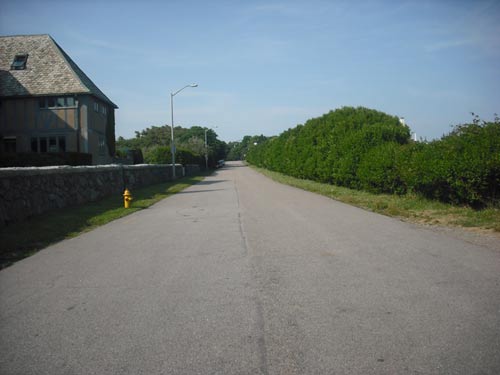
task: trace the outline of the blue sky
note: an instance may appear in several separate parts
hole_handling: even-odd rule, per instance
[[[116,113],[116,136],[133,137],[134,131],[155,125],[170,124],[170,93],[190,83],[198,83],[200,87],[186,89],[174,97],[175,125],[218,127],[216,131],[224,141],[240,140],[244,135],[276,135],[309,119],[343,106],[363,106],[404,117],[417,136],[432,139],[449,132],[451,125],[470,121],[472,111],[489,121],[500,111],[500,1],[425,0],[407,1],[250,1],[146,1],[21,1],[3,0],[0,12],[0,34],[7,35],[48,33],[119,107]]]

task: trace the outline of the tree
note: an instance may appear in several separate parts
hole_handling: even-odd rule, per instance
[[[188,160],[198,163],[203,166],[205,165],[204,159],[206,150],[208,151],[209,161],[209,165],[215,166],[217,160],[226,159],[227,150],[227,146],[225,142],[218,140],[216,132],[212,129],[207,129],[207,150],[205,147],[205,132],[206,128],[199,126],[194,126],[190,128],[184,128],[177,125],[174,130],[176,147],[177,150],[183,150],[184,155],[193,155],[183,159]],[[127,140],[120,136],[117,141],[117,152],[122,154],[124,150],[142,150],[145,157],[146,162],[153,163],[170,163],[171,156],[165,156],[166,150],[170,150],[171,138],[171,128],[167,125],[162,126],[153,126],[140,131],[135,131],[135,137]],[[181,160],[176,157],[176,162]]]

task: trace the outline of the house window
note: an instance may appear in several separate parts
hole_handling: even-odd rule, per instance
[[[94,102],[94,110],[95,112],[99,112],[99,104],[98,102]]]
[[[57,142],[57,138],[55,137],[49,137],[49,147],[48,151],[51,152],[58,152]]]
[[[34,137],[32,138],[31,139],[31,151],[34,152],[38,152],[38,138]]]
[[[101,105],[101,112],[103,115],[107,115],[107,107],[103,105]]]
[[[99,155],[105,155],[105,137],[103,136],[99,136]]]
[[[26,65],[28,56],[28,54],[18,54],[20,55],[16,55],[11,65],[11,69],[14,70],[22,70],[26,69]]]
[[[63,136],[59,136],[58,139],[58,147],[60,152],[65,152],[66,150],[66,146],[65,137]]]
[[[66,141],[65,136],[50,136],[48,137],[31,137],[31,151],[34,152],[46,153],[47,152],[66,152]]]
[[[71,96],[63,96],[57,97],[51,96],[49,97],[43,97],[39,98],[39,108],[44,109],[71,107],[75,107],[75,98]]]
[[[54,97],[48,97],[47,100],[47,108],[55,108],[56,106],[56,98]]]
[[[3,148],[5,153],[16,153],[17,147],[16,137],[4,137],[3,140]]]
[[[47,152],[47,139],[45,138],[40,138],[39,142],[40,148],[40,152],[44,153]]]

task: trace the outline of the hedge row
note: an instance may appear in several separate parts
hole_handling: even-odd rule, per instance
[[[151,164],[169,164],[172,162],[171,151],[170,147],[166,146],[153,146],[145,150],[144,157],[144,162]],[[177,148],[175,155],[175,160],[177,164],[181,164],[185,165],[190,164],[196,164],[201,166],[199,167],[205,167],[205,158],[192,152],[188,150]]]
[[[431,198],[456,204],[467,204],[473,206],[498,205],[500,200],[500,122],[497,117],[494,122],[482,122],[476,117],[472,123],[458,126],[449,134],[436,141],[428,142],[411,142],[409,128],[400,122],[398,118],[372,109],[344,107],[298,126],[253,147],[248,151],[247,160],[252,164],[294,176],[377,193],[394,193],[398,194],[415,193]]]

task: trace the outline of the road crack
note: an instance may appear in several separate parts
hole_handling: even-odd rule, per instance
[[[265,319],[263,309],[263,304],[259,293],[259,289],[257,286],[258,281],[255,276],[253,268],[251,268],[251,277],[253,285],[255,310],[256,314],[256,342],[258,350],[260,366],[259,367],[261,374],[265,375],[269,374],[267,354],[267,349],[265,337]],[[240,200],[240,196],[236,182],[234,179],[234,186],[237,198],[239,230],[244,251],[243,254],[245,258],[248,254],[249,246],[247,237],[245,233],[243,222],[241,205]]]

